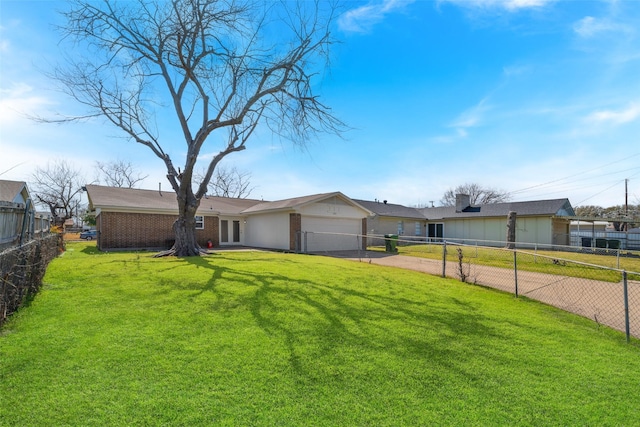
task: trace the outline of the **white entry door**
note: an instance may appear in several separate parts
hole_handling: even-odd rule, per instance
[[[220,237],[219,235],[221,245],[243,245],[243,236],[242,227],[243,223],[241,219],[225,218],[227,219],[220,219],[219,230],[220,228]]]

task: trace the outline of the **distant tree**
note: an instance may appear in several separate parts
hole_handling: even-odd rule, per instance
[[[119,159],[115,161],[105,162],[96,161],[95,167],[98,172],[98,182],[103,183],[108,186],[114,187],[135,188],[137,184],[143,181],[148,175],[143,176],[138,172],[135,169],[131,162]]]
[[[601,218],[604,220],[609,220],[616,231],[625,231],[626,228],[633,228],[636,224],[633,222],[627,222],[619,221],[621,218],[633,220],[640,220],[640,206],[636,205],[628,205],[625,209],[625,206],[621,205],[612,206],[605,208],[598,206],[593,206],[579,206],[574,209],[576,216],[587,218]]]
[[[72,218],[77,211],[81,203],[81,198],[82,186],[86,183],[80,171],[75,168],[65,160],[56,160],[58,161],[49,162],[45,168],[37,167],[32,175],[32,185],[38,203],[48,208],[54,218],[63,221],[67,219]]]
[[[198,255],[200,251],[195,232],[195,214],[218,164],[226,155],[243,150],[257,127],[263,123],[276,134],[302,145],[321,132],[341,133],[345,126],[319,98],[316,92],[319,67],[327,65],[328,51],[335,42],[331,32],[336,16],[335,3],[326,1],[266,2],[247,0],[148,0],[114,1],[74,0],[65,15],[67,22],[63,29],[65,38],[74,43],[76,58],[68,58],[52,75],[70,96],[88,109],[85,117],[103,117],[135,142],[145,146],[165,164],[168,181],[177,194],[178,217],[174,224],[175,244],[169,254],[183,256]],[[176,167],[167,149],[169,141],[157,135],[155,117],[173,117],[183,137],[185,161],[181,169]],[[204,179],[194,183],[194,172],[198,159],[207,163]]]
[[[222,167],[217,167],[216,174],[209,186],[210,194],[221,197],[240,198],[248,198],[254,188],[250,184],[251,173],[239,171],[236,167],[229,169]]]
[[[583,206],[577,206],[574,210],[576,216],[587,218],[597,218],[602,217],[604,211],[604,207],[593,205],[587,205]]]
[[[506,202],[510,200],[509,194],[505,191],[482,186],[475,183],[466,183],[446,191],[440,201],[441,206],[455,206],[456,202],[456,194],[465,194],[470,196],[470,201],[472,205],[479,205]]]
[[[95,212],[90,212],[92,211],[85,210],[82,214],[81,218],[85,224],[92,226],[96,226],[97,225],[97,221]]]

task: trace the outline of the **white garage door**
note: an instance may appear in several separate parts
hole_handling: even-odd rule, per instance
[[[306,252],[312,252],[346,250],[356,250],[360,248],[361,241],[362,225],[361,219],[330,218],[322,217],[313,217],[303,216],[302,220],[303,242],[303,251],[305,247],[305,235],[306,237]]]

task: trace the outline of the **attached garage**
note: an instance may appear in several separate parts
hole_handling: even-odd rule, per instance
[[[322,217],[302,216],[303,250],[306,252],[318,252],[335,250],[337,246],[343,250],[356,250],[362,247],[363,224],[361,219],[345,218]]]
[[[286,249],[298,252],[314,252],[363,249],[366,245],[366,218],[372,213],[340,192],[301,197],[274,202],[262,202],[242,212],[248,216],[251,233],[250,246],[265,247],[269,244],[276,249]],[[284,229],[288,225],[288,239],[283,241]]]

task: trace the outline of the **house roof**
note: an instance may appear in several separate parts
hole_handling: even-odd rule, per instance
[[[163,211],[169,213],[174,213],[178,211],[175,192],[169,191],[148,190],[88,185],[86,187],[91,208],[139,211]],[[237,214],[249,207],[262,202],[258,200],[207,196],[202,199],[198,211],[199,215],[208,212],[219,214]]]
[[[379,216],[405,218],[412,218],[424,220],[425,219],[424,214],[417,209],[400,205],[376,201],[354,200],[354,201],[370,211]]]
[[[270,202],[262,202],[252,206],[244,210],[243,213],[252,213],[272,211],[298,209],[306,205],[319,202],[331,198],[336,197],[343,200],[348,203],[356,206],[367,212],[369,215],[374,214],[369,209],[356,201],[351,199],[340,192],[332,192],[330,193],[323,193],[293,198]]]
[[[573,216],[574,212],[567,198],[560,199],[489,204],[478,206],[469,206],[461,212],[456,212],[456,207],[412,208],[401,205],[381,202],[377,201],[355,200],[359,204],[370,210],[379,216],[426,220],[439,220],[461,218],[486,217],[498,217],[507,216],[510,211],[515,211],[518,215],[525,216],[547,215],[556,216]]]
[[[0,201],[15,203],[24,203],[29,194],[27,189],[26,182],[18,181],[0,180]]]
[[[145,212],[155,212],[162,211],[168,213],[177,213],[176,196],[175,192],[109,187],[94,185],[86,185],[91,210],[96,208]],[[211,196],[205,196],[200,203],[198,214],[209,213],[219,215],[240,215],[256,213],[298,209],[306,205],[324,200],[333,197],[337,197],[357,206],[371,214],[369,210],[359,205],[340,192],[332,192],[293,198],[276,201],[269,201]]]
[[[520,216],[538,216],[542,215],[561,216],[571,217],[575,214],[568,199],[563,199],[542,200],[536,201],[512,202],[489,204],[478,206],[470,206],[460,212],[456,212],[456,206],[448,207],[422,208],[418,210],[429,220],[481,217],[490,217],[507,216],[510,211],[516,212]]]
[[[560,199],[533,201],[489,204],[480,206],[470,206],[458,213],[455,207],[442,207],[417,209],[396,204],[382,203],[377,201],[355,200],[349,198],[340,192],[331,192],[292,198],[276,201],[269,201],[211,196],[206,196],[202,199],[197,214],[234,215],[244,215],[257,213],[299,209],[308,204],[319,202],[333,197],[337,197],[364,210],[370,215],[426,220],[439,220],[461,218],[506,216],[510,211],[514,211],[520,216],[535,216],[539,215],[572,217],[574,213],[568,199]],[[94,208],[144,212],[164,212],[173,214],[177,213],[176,193],[169,191],[147,190],[87,185],[90,208]]]

